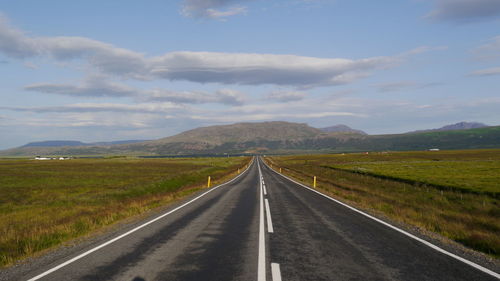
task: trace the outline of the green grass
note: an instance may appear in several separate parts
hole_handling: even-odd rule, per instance
[[[417,162],[413,161],[409,162],[392,162],[370,163],[358,163],[339,165],[335,165],[334,167],[352,171],[365,173],[373,175],[396,179],[406,180],[410,182],[415,182],[442,187],[448,187],[467,192],[492,193],[497,195],[500,191],[499,185],[500,179],[500,161],[482,160],[475,161],[445,161],[435,162],[431,161]]]
[[[236,157],[232,158],[153,159],[78,159],[62,161],[8,160],[0,160],[0,266],[8,265],[22,258],[29,256],[73,238],[84,235],[128,217],[135,216],[189,194],[204,187],[208,176],[212,177],[214,185],[232,176],[248,162],[250,158]]]
[[[500,257],[500,203],[498,199],[500,188],[500,150],[465,150],[463,151],[416,152],[402,152],[359,154],[315,155],[272,157],[267,159],[275,169],[282,167],[284,173],[311,185],[313,175],[318,177],[318,189],[333,196],[374,213],[386,216],[396,221],[416,226],[424,230],[435,232],[476,250],[489,254],[495,257]]]

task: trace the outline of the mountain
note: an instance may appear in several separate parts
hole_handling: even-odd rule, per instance
[[[148,140],[122,140],[118,141],[102,142],[88,143],[84,145],[104,146],[107,146],[121,144],[129,144],[143,142],[150,141]]]
[[[214,126],[199,128],[184,132],[177,135],[152,141],[107,145],[87,144],[83,146],[27,146],[1,151],[0,155],[9,156],[60,155],[66,156],[85,155],[142,155],[147,156],[172,155],[209,155],[269,153],[318,153],[402,150],[426,150],[431,148],[448,149],[461,149],[500,148],[500,126],[458,130],[419,132],[408,134],[376,135],[365,135],[357,133],[343,133],[335,132],[327,133],[304,124],[283,122],[264,122],[260,123],[240,123],[229,125]]]
[[[446,125],[440,128],[435,129],[421,130],[413,131],[407,133],[420,133],[425,132],[442,131],[463,130],[481,128],[488,127],[488,125],[482,123],[476,122],[459,122],[459,123],[448,125]]]
[[[21,147],[52,147],[71,146],[81,146],[85,145],[85,143],[78,141],[72,141],[54,140],[48,140],[50,141],[32,142],[27,144]]]
[[[436,129],[436,131],[441,131],[460,130],[471,129],[488,127],[488,126],[482,123],[476,122],[460,122],[458,123],[444,126],[440,128]]]
[[[358,134],[367,135],[364,131],[353,129],[345,125],[341,124],[337,125],[331,126],[330,127],[320,128],[321,131],[328,133],[353,133]]]
[[[306,124],[276,121],[272,122],[250,123],[239,123],[228,125],[223,125],[204,127],[187,131],[174,136],[163,138],[158,140],[130,145],[126,149],[141,150],[153,154],[205,154],[242,153],[254,153],[260,151],[267,151],[277,149],[281,147],[287,147],[286,143],[298,143],[307,139],[311,139],[326,135],[321,130],[311,127]]]
[[[157,144],[167,143],[190,142],[198,140],[202,141],[206,143],[219,145],[224,143],[233,142],[241,143],[245,142],[263,140],[270,141],[283,140],[287,139],[290,140],[314,137],[322,134],[322,130],[311,127],[303,123],[293,123],[287,122],[275,121],[273,122],[251,123],[239,123],[228,125],[224,125],[205,127],[195,129],[184,132],[177,135],[157,140],[152,142]]]

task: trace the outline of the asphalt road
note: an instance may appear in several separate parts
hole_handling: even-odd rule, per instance
[[[192,198],[166,211],[175,211],[157,218],[145,226],[139,223],[122,230],[113,242],[97,241],[68,253],[38,263],[39,267],[22,271],[22,265],[14,280],[66,280],[208,280],[274,280],[468,280],[499,280],[493,276],[435,250],[384,225],[286,179],[272,171],[261,162],[255,161],[246,172],[230,183],[213,189],[197,198]]]

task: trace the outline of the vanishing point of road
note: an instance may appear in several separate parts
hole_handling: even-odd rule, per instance
[[[116,280],[123,281],[180,280],[184,281],[207,280],[277,281],[282,280],[451,280],[499,280],[498,274],[445,251],[345,205],[286,178],[267,167],[260,158],[255,158],[248,169],[230,182],[207,190],[174,206],[153,218],[130,226],[111,237],[93,242],[62,255],[44,259],[33,268],[15,277],[19,280]]]

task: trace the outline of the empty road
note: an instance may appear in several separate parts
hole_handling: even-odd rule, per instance
[[[171,207],[153,221],[146,221],[132,225],[106,240],[98,240],[83,247],[77,247],[66,254],[43,258],[28,265],[24,265],[9,275],[15,280],[188,280],[260,280],[315,280],[498,280],[498,274],[467,264],[438,251],[387,226],[289,180],[271,170],[258,158],[247,170],[230,183],[212,189]]]

